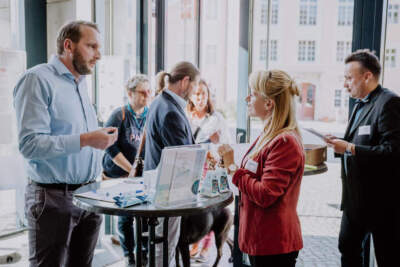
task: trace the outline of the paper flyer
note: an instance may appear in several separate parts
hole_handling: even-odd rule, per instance
[[[199,182],[201,177],[206,154],[206,150],[198,146],[182,146],[180,147],[170,147],[163,149],[160,164],[158,169],[157,190],[155,198],[155,204],[163,206],[184,201],[191,201],[196,200]]]

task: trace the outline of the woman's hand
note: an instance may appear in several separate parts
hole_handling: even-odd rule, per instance
[[[231,146],[227,145],[228,144],[224,144],[218,147],[218,153],[223,160],[224,162],[225,167],[229,167],[232,164],[234,164],[234,152]]]
[[[210,141],[214,144],[218,144],[220,140],[220,133],[221,132],[217,131],[215,132],[209,137]]]

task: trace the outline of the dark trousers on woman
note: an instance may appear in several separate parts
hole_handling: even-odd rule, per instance
[[[250,262],[252,267],[295,267],[297,256],[298,258],[299,251],[289,253],[285,254],[270,255],[258,256],[251,256],[249,255]]]

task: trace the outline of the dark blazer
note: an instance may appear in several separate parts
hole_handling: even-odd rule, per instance
[[[381,215],[387,214],[399,209],[398,193],[398,189],[397,185],[400,178],[400,98],[392,92],[379,86],[375,90],[370,93],[369,100],[363,108],[356,124],[352,126],[355,114],[352,114],[347,129],[345,133],[344,140],[355,144],[355,156],[347,156],[347,174],[343,165],[346,157],[341,156],[342,164],[342,177],[343,187],[341,208],[354,218],[358,218],[364,221],[373,222],[382,218]]]
[[[146,140],[145,149],[146,153],[145,158],[144,170],[151,170],[156,168],[160,160],[162,149],[169,146],[188,145],[194,144],[194,140],[192,134],[189,122],[184,111],[173,98],[172,96],[165,92],[162,92],[153,102],[150,106],[146,124]]]

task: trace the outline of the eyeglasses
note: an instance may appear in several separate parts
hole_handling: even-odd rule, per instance
[[[149,90],[143,91],[135,90],[134,93],[136,93],[146,98],[147,97],[151,96],[151,91]]]

